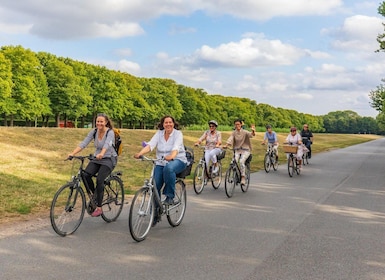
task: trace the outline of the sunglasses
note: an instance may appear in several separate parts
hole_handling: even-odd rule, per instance
[[[215,128],[215,125],[211,125],[208,127],[212,128]]]
[[[296,130],[291,130],[291,132],[296,132]]]

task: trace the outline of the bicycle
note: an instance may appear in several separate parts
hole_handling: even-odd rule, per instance
[[[154,181],[154,172],[157,161],[162,161],[165,159],[154,159],[143,156],[140,158],[145,161],[151,161],[153,166],[152,167],[150,178],[145,180],[144,185],[136,192],[131,204],[128,223],[130,233],[133,239],[138,242],[143,241],[146,237],[154,223],[154,216],[159,217],[166,215],[169,223],[173,228],[180,225],[184,216],[186,208],[186,189],[184,181],[184,175],[178,174],[175,184],[175,193],[174,202],[172,205],[166,204],[162,201]]]
[[[278,168],[278,162],[275,150],[273,149],[274,145],[273,143],[268,143],[267,151],[266,151],[264,159],[264,168],[267,174],[270,170],[272,166],[275,172]],[[264,143],[261,145],[265,145]]]
[[[304,165],[309,164],[309,151],[306,145],[308,141],[310,141],[307,137],[303,137],[302,140],[302,142],[306,148],[305,150],[304,148],[304,152],[302,156],[303,162]]]
[[[213,170],[213,164],[211,164],[208,171],[205,159],[205,146],[197,146],[203,149],[203,153],[202,157],[196,167],[194,172],[193,179],[193,187],[196,194],[200,194],[203,190],[205,185],[207,185],[208,180],[211,180],[212,186],[214,189],[218,189],[221,183],[222,179],[222,168],[221,161],[225,156],[225,150],[222,150],[220,155],[217,156],[217,163],[218,171],[214,173]]]
[[[72,176],[71,180],[59,188],[54,197],[50,209],[50,219],[52,227],[57,234],[64,237],[75,232],[79,227],[84,217],[85,209],[90,216],[97,207],[94,192],[92,192],[84,178],[84,163],[86,159],[91,160],[95,157],[90,155],[88,156],[71,156],[65,160],[71,160],[75,159],[81,161],[76,174]],[[107,223],[115,221],[121,213],[124,202],[124,188],[122,179],[119,177],[123,174],[119,171],[111,173],[104,181],[104,195],[102,205],[103,212],[101,216]],[[74,171],[75,161],[73,161],[72,171]],[[86,193],[88,197],[88,204],[86,197]]]
[[[241,173],[240,169],[239,164],[235,159],[235,151],[240,149],[233,149],[233,156],[225,175],[225,191],[228,198],[232,197],[234,192],[235,186],[239,184],[241,188],[242,192],[247,192],[249,186],[250,174],[250,163],[252,158],[252,154],[250,154],[245,163],[246,170],[245,171],[245,184],[241,184]]]
[[[284,143],[283,147],[284,151],[284,152],[289,154],[288,159],[288,164],[287,162],[289,176],[292,177],[295,171],[296,172],[298,176],[299,175],[301,171],[299,167],[299,164],[297,159],[296,154],[298,150],[298,146],[294,146],[294,145],[288,143]]]

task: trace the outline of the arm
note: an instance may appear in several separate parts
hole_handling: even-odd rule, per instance
[[[221,132],[216,132],[218,133],[218,137],[217,142],[215,147],[217,148],[221,147],[222,143],[222,139]]]
[[[147,145],[143,148],[142,148],[140,152],[135,154],[134,157],[134,158],[138,159],[143,155],[151,151],[151,149],[150,145]]]
[[[207,132],[205,131],[201,137],[197,140],[198,141],[193,144],[197,146],[200,144],[201,144],[202,141],[206,139]]]

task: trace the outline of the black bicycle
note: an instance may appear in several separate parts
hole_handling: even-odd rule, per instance
[[[75,159],[81,162],[75,175],[75,161],[73,161],[72,172],[72,176],[71,180],[61,187],[59,189],[54,196],[50,210],[50,218],[51,224],[55,232],[61,236],[65,236],[74,233],[80,225],[84,217],[85,209],[90,216],[96,208],[96,198],[94,193],[90,189],[87,183],[84,179],[84,163],[86,159],[91,160],[95,157],[91,155],[87,156],[77,156],[69,157],[67,160]],[[104,195],[102,205],[103,212],[101,216],[105,222],[112,222],[116,220],[120,214],[122,210],[124,202],[124,188],[122,179],[119,177],[123,174],[119,171],[111,173],[104,181]],[[88,203],[86,199],[86,193],[88,197]]]
[[[229,198],[232,197],[234,192],[235,186],[239,184],[241,188],[242,192],[247,192],[249,186],[250,176],[250,163],[252,158],[252,154],[250,154],[245,163],[246,170],[245,171],[245,184],[241,184],[241,173],[239,164],[235,159],[235,151],[240,149],[233,149],[233,157],[226,172],[225,179],[225,190],[226,194]]]
[[[205,146],[200,146],[203,150],[203,155],[196,167],[194,172],[193,179],[193,187],[196,194],[200,194],[203,190],[205,185],[207,185],[208,180],[211,180],[212,185],[214,189],[218,189],[221,183],[222,179],[222,168],[221,161],[225,156],[226,151],[224,150],[221,151],[220,155],[217,156],[217,169],[215,173],[213,169],[213,164],[211,163],[208,169],[206,164],[205,157]]]
[[[154,182],[154,172],[157,161],[164,161],[164,159],[152,159],[142,155],[141,160],[150,161],[153,165],[150,178],[145,180],[144,185],[136,192],[131,204],[128,223],[131,236],[138,242],[143,241],[146,237],[150,229],[157,221],[154,222],[154,217],[160,218],[162,215],[166,215],[169,223],[173,228],[180,225],[184,216],[186,208],[186,191],[185,184],[183,180],[184,174],[177,174],[177,178],[175,184],[175,195],[173,204],[167,204],[162,201]]]
[[[267,150],[265,154],[264,161],[264,168],[267,174],[269,172],[272,166],[275,172],[278,168],[278,162],[275,150],[274,149],[274,144],[272,143],[268,143]],[[263,144],[264,146],[264,143]]]

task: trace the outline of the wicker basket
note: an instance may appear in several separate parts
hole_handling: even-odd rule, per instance
[[[298,149],[298,146],[288,145],[283,145],[283,149],[285,153],[291,153],[296,154]]]

